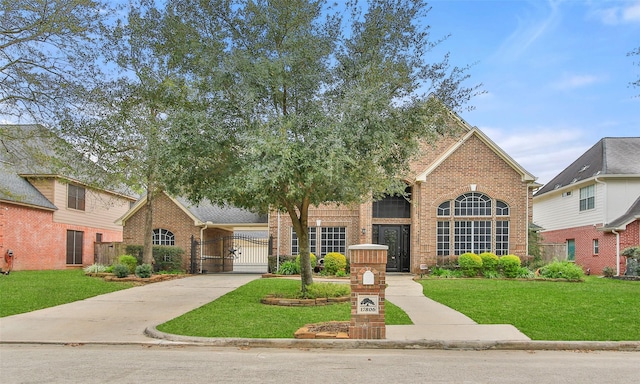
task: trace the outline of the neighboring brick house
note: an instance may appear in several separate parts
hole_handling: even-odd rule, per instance
[[[625,258],[620,256],[620,252],[627,247],[640,245],[640,233],[639,229],[640,209],[640,137],[626,138],[603,138],[537,192],[534,197],[534,222],[543,228],[541,234],[545,243],[566,244],[566,259],[575,262],[593,274],[601,274],[604,267],[614,268],[618,274],[625,271]]]
[[[173,197],[162,191],[153,200],[153,244],[175,246],[184,250],[183,264],[184,270],[190,270],[189,261],[192,250],[192,238],[200,243],[204,242],[204,246],[199,246],[193,250],[197,259],[197,271],[221,272],[225,271],[256,272],[267,272],[267,258],[268,248],[266,243],[259,252],[249,252],[250,245],[241,239],[248,237],[263,240],[267,239],[267,215],[260,215],[238,208],[217,206],[205,201],[195,205],[181,197]],[[146,196],[144,196],[127,212],[118,221],[124,228],[123,242],[128,245],[144,245],[144,226],[146,211]],[[240,257],[225,264],[218,265],[218,260],[222,263],[230,248],[237,247],[240,241],[246,250]]]
[[[404,178],[410,200],[397,196],[389,196],[379,201],[346,207],[328,205],[310,209],[309,215],[311,252],[320,257],[331,251],[345,254],[350,245],[369,243],[389,245],[387,271],[419,273],[421,263],[431,267],[444,261],[445,257],[470,252],[492,251],[499,255],[510,254],[526,257],[528,246],[527,228],[532,216],[532,191],[540,186],[533,177],[476,127],[472,127],[452,113],[452,122],[460,128],[457,135],[440,139],[437,143],[424,145],[418,159],[411,165],[411,176]],[[269,219],[269,231],[274,240],[274,251],[281,255],[298,254],[297,238],[288,215],[272,213]]]
[[[40,270],[76,268],[92,264],[94,260],[94,242],[122,241],[122,228],[115,224],[115,220],[126,212],[135,198],[124,194],[90,187],[74,177],[61,175],[50,167],[53,156],[59,156],[51,150],[50,140],[58,140],[47,135],[43,127],[32,125],[3,126],[6,132],[12,131],[13,140],[3,139],[0,149],[0,252],[2,256],[9,250],[13,251],[13,270]],[[3,256],[0,267],[7,271],[8,267]],[[20,137],[30,140],[29,147]]]

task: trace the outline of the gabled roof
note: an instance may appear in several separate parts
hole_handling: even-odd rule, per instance
[[[606,231],[617,230],[625,230],[627,225],[631,223],[636,220],[640,219],[640,195],[636,200],[630,207],[625,214],[616,219],[600,228],[600,230]]]
[[[0,180],[3,180],[0,184],[0,201],[10,202],[11,203],[49,210],[57,210],[57,207],[52,203],[37,189],[25,179],[21,177],[16,173],[11,164],[5,162],[0,159]]]
[[[539,186],[533,182],[537,179],[532,174],[528,172],[519,164],[487,136],[482,131],[476,127],[469,127],[467,123],[460,119],[464,126],[468,131],[464,136],[439,156],[435,161],[430,164],[428,168],[421,173],[416,177],[416,181],[425,181],[428,175],[430,174],[448,158],[454,153],[467,141],[472,137],[477,137],[491,149],[515,171],[521,175],[523,181],[532,183],[532,186]]]
[[[640,137],[606,137],[599,141],[570,165],[562,171],[537,192],[536,196],[574,184],[581,181],[600,176],[627,175],[634,175],[640,177]]]
[[[58,209],[38,191],[27,179],[34,178],[50,178],[59,179],[89,187],[91,186],[80,180],[82,172],[92,167],[96,173],[95,164],[81,158],[79,154],[69,148],[66,142],[53,134],[42,125],[0,125],[1,134],[0,139],[0,170],[2,177],[0,187],[0,200],[53,210]],[[101,190],[133,201],[132,193],[126,190],[120,191],[101,189]]]
[[[195,226],[213,225],[230,227],[235,226],[252,226],[268,223],[268,216],[259,214],[240,208],[228,206],[221,206],[213,204],[209,200],[204,200],[197,204],[190,203],[188,199],[181,197],[173,197],[165,192],[162,192],[171,200],[193,220]],[[117,221],[122,225],[139,210],[146,204],[146,194],[135,203],[133,207],[121,218]]]

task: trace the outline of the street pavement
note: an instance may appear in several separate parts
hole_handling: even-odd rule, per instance
[[[422,293],[422,286],[413,280],[413,274],[387,274],[386,299],[406,311],[414,324],[387,326],[385,340],[314,340],[278,339],[204,338],[164,334],[156,330],[156,326],[201,306],[261,276],[256,274],[242,274],[230,273],[199,275],[140,286],[58,306],[0,319],[0,343],[107,344],[190,344],[218,346],[326,348],[417,349],[510,349],[603,350],[640,351],[640,342],[558,342],[532,341],[512,325],[504,324],[479,325],[459,312],[425,297]]]

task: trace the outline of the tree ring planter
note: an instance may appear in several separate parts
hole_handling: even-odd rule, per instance
[[[262,299],[261,298],[261,303],[268,305],[301,307],[320,306],[331,304],[341,303],[350,301],[350,296],[335,297],[329,298],[303,299],[289,298],[281,297],[277,297],[274,295],[268,295]]]

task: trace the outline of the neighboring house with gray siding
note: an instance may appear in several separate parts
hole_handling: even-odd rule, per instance
[[[624,273],[625,257],[620,257],[620,253],[625,247],[640,245],[640,235],[638,222],[640,215],[640,137],[628,137],[622,138],[608,137],[602,139],[561,172],[534,195],[534,223],[542,227],[541,234],[545,243],[565,244],[567,249],[566,259],[575,262],[591,273],[600,274],[605,267],[612,267],[618,272]]]

